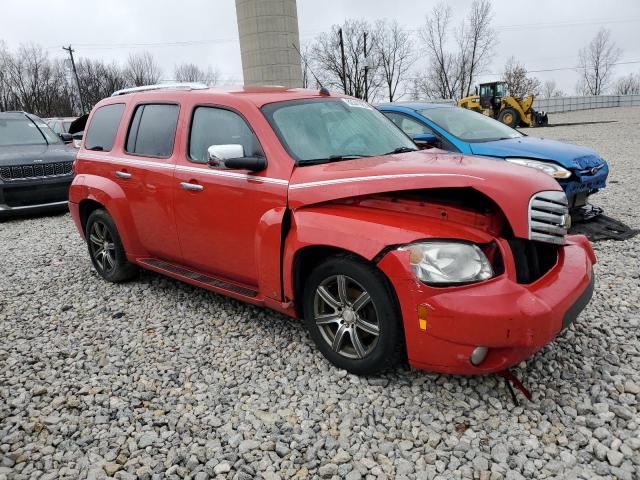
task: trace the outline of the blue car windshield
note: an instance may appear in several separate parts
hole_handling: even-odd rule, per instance
[[[461,140],[469,142],[476,142],[489,141],[522,137],[523,135],[516,130],[498,121],[477,112],[457,107],[444,107],[442,108],[436,108],[426,109],[419,111],[422,116],[430,120],[449,133]]]

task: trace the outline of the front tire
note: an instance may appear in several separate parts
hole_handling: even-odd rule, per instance
[[[520,118],[518,113],[515,109],[511,108],[506,108],[501,111],[498,117],[498,120],[508,126],[514,128],[518,126],[520,122]]]
[[[339,255],[327,259],[314,269],[306,282],[303,297],[305,321],[311,337],[318,348],[331,363],[352,373],[362,375],[373,374],[394,366],[402,359],[405,351],[401,317],[394,292],[385,276],[375,267],[353,256]]]
[[[132,279],[138,274],[138,267],[128,262],[118,231],[110,215],[103,209],[97,209],[90,214],[85,229],[88,248],[91,260],[95,269],[105,280],[116,283]]]

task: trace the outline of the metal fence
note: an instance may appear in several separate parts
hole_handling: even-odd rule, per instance
[[[543,110],[549,113],[565,112],[579,110],[616,107],[635,106],[640,106],[640,95],[601,95],[599,96],[586,96],[564,97],[559,97],[544,99],[536,98],[534,102],[534,109],[539,110]]]

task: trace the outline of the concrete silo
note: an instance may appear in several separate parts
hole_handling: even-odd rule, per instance
[[[300,87],[302,83],[301,76],[301,64],[299,55],[292,44],[299,48],[299,39],[296,0],[236,0],[236,7],[244,80],[245,85],[279,85],[291,87]]]

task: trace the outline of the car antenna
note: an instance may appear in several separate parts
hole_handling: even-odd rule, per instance
[[[309,65],[307,61],[302,55],[295,43],[291,43],[293,47],[299,55],[302,61],[304,62],[305,68],[308,68],[310,72],[319,86],[320,86],[320,94],[323,95],[329,96],[330,94],[329,90],[325,87],[322,84]]]

